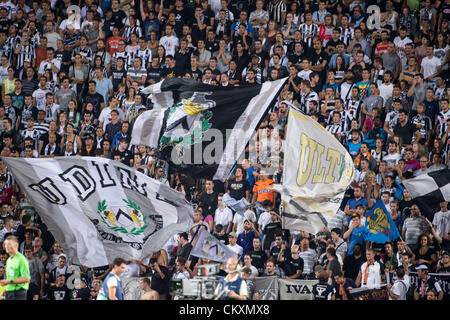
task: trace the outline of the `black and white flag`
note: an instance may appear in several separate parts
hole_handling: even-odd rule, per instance
[[[161,152],[161,156],[180,172],[188,171],[191,176],[204,177],[225,181],[258,126],[279,94],[287,78],[258,85],[231,87],[216,86],[205,84],[189,79],[174,78],[161,81],[144,89],[142,93],[149,94],[154,106],[152,110],[145,112],[137,118],[132,133],[131,145],[144,145],[156,148]]]
[[[28,197],[50,231],[74,263],[92,267],[104,266],[111,263],[115,257],[121,257],[127,260],[136,259],[143,260],[153,253],[161,249],[170,237],[180,232],[187,232],[193,223],[193,209],[185,199],[183,194],[117,161],[96,157],[59,157],[43,159],[39,158],[17,158],[1,157],[12,172],[18,184]]]
[[[409,192],[413,200],[418,204],[421,209],[423,214],[431,217],[434,212],[439,211],[440,206],[439,205],[440,202],[450,202],[450,169],[443,169],[440,170],[429,172],[410,179],[403,180],[402,183]]]
[[[402,182],[411,195],[413,199],[423,198],[427,198],[431,201],[440,202],[446,201],[450,201],[450,169],[442,169],[444,170],[439,170],[420,175],[414,178],[405,180]]]

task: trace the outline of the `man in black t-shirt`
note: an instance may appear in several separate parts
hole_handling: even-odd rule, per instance
[[[83,280],[79,279],[75,279],[74,282],[74,287],[69,293],[70,300],[89,300],[90,296],[90,290],[91,289],[87,288],[86,284]]]
[[[223,225],[219,224],[218,223],[215,227],[215,231],[214,236],[224,245],[229,245],[228,236],[225,232]]]
[[[290,249],[288,248],[284,242],[283,238],[281,234],[277,232],[275,236],[275,244],[277,244],[270,249],[269,259],[271,256],[276,263],[276,264],[281,266],[286,263],[291,255]]]
[[[344,274],[346,278],[350,278],[355,282],[358,275],[361,265],[365,262],[365,258],[362,254],[362,245],[358,243],[356,243],[353,248],[353,254],[347,255],[344,260],[343,265]]]
[[[151,63],[151,67],[147,69],[147,82],[149,85],[157,83],[162,80],[161,79],[161,75],[162,69],[159,65],[159,57],[155,55],[152,59]]]
[[[419,138],[420,140],[421,136],[419,130],[408,120],[407,115],[407,111],[404,109],[399,110],[399,111],[397,124],[394,126],[393,131],[396,135],[400,136],[402,140],[404,145],[411,145],[414,134],[418,140]]]
[[[188,234],[185,232],[181,233],[180,232],[177,236],[178,245],[177,254],[176,252],[177,257],[181,257],[185,259],[187,261],[191,251],[192,247],[191,243],[188,240]]]
[[[96,82],[92,80],[93,81],[89,81],[88,86],[88,91],[86,95],[84,96],[83,100],[83,104],[84,108],[90,102],[93,106],[93,112],[94,118],[98,118],[101,110],[102,110],[102,104],[104,104],[104,99],[102,95],[96,92]]]
[[[319,283],[313,285],[312,292],[314,297],[313,300],[331,300],[331,299],[333,292],[333,287],[327,283],[329,277],[327,271],[324,270],[319,273],[318,277]]]
[[[125,68],[125,61],[123,57],[119,57],[118,59],[117,57],[117,63],[116,67],[111,69],[110,75],[110,79],[113,85],[113,89],[116,93],[118,91],[118,87],[120,83],[124,83],[122,79],[126,79],[127,75],[127,71]]]
[[[304,265],[304,261],[299,255],[299,245],[295,243],[291,250],[291,254],[288,260],[282,264],[280,265],[283,269],[285,272],[286,278],[291,279],[300,279],[301,276],[303,272]]]
[[[244,170],[243,168],[239,166],[236,170],[234,179],[229,181],[228,183],[227,192],[231,197],[237,200],[241,200],[244,197],[248,200],[250,192],[250,185],[248,181],[244,178]]]
[[[128,150],[128,142],[126,138],[120,138],[119,143],[119,147],[117,151],[115,152],[114,156],[119,155],[121,159],[121,162],[125,164],[126,165],[131,166],[131,160],[134,159],[134,154],[133,156],[132,151]]]
[[[248,253],[252,259],[252,265],[256,267],[258,270],[260,277],[264,272],[265,264],[268,258],[267,259],[267,254],[261,248],[261,242],[260,238],[254,238],[253,241],[253,250],[249,252]]]
[[[271,221],[264,227],[263,232],[264,236],[263,241],[263,250],[269,250],[271,244],[275,239],[275,233],[277,232],[281,233],[281,228],[282,228],[281,224],[278,220],[278,216],[274,211],[270,212],[270,217]]]
[[[151,280],[151,288],[159,293],[160,300],[167,300],[169,296],[169,283],[171,279],[170,271],[164,266],[158,264],[156,258],[151,258],[150,261],[149,266],[153,274]]]
[[[311,62],[312,62],[312,65],[311,70],[319,72],[321,81],[320,80],[320,85],[323,85],[324,81],[325,78],[326,80],[326,66],[329,60],[329,57],[327,53],[323,50],[322,46],[322,42],[318,36],[313,37],[313,47],[309,52],[307,56],[309,57]]]
[[[65,276],[61,274],[56,278],[56,282],[55,285],[50,286],[48,290],[47,297],[48,300],[69,300],[70,298],[69,294],[69,290],[65,284]]]
[[[172,55],[168,55],[165,60],[167,67],[162,69],[161,73],[161,77],[164,79],[169,78],[175,78],[179,76],[179,75],[178,71],[176,67],[176,63],[174,58]]]

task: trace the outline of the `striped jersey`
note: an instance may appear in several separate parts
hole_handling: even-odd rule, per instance
[[[307,35],[311,35],[313,36],[317,35],[319,27],[315,24],[314,23],[308,24],[304,23],[299,26],[299,30],[301,31],[302,35],[302,39],[304,44],[307,48],[311,48],[312,46],[312,37],[308,38]]]
[[[124,31],[123,36],[126,40],[128,42],[130,42],[131,34],[136,34],[138,38],[141,38],[143,34],[142,31],[141,27],[137,26],[131,27],[132,26],[127,26]]]
[[[114,69],[117,65],[117,59],[119,58],[123,58],[124,60],[124,67],[126,71],[130,65],[131,67],[132,63],[132,58],[130,54],[128,52],[124,51],[120,52],[118,51],[113,54],[112,65],[112,66]]]
[[[23,68],[25,59],[30,59],[31,62],[36,57],[35,52],[35,47],[30,43],[27,45],[22,45],[20,52],[17,55],[16,68],[19,70]]]
[[[286,13],[287,9],[286,5],[283,0],[279,0],[274,4],[271,0],[267,5],[267,10],[269,14],[270,19],[273,20],[279,25],[281,24],[282,16],[282,12]]]
[[[77,54],[80,54],[82,58],[89,60],[89,62],[92,62],[93,58],[92,48],[86,46],[85,48],[77,47],[73,50],[72,55],[72,59],[74,59]]]
[[[438,132],[438,138],[441,139],[444,135],[447,129],[447,119],[449,119],[450,117],[450,107],[446,112],[442,111],[440,111],[437,118]]]
[[[411,123],[416,126],[416,127],[419,131],[423,139],[424,138],[428,138],[428,133],[433,129],[432,122],[430,118],[430,117],[423,115],[424,116],[417,115],[412,118]],[[414,142],[416,138],[414,134],[412,143],[413,142]]]
[[[346,47],[350,44],[354,37],[354,30],[352,27],[348,27],[346,28],[340,27],[341,35],[340,34],[340,39],[344,44]]]
[[[350,121],[354,119],[357,119],[360,123],[361,118],[362,102],[361,100],[356,100],[350,99],[345,102],[345,108],[347,112],[347,115]]]
[[[148,48],[143,49],[145,50],[138,49],[136,52],[135,56],[140,57],[142,60],[142,66],[147,67],[148,63],[151,63],[152,57],[152,53],[150,49]]]

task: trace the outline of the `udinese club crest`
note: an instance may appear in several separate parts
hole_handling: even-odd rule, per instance
[[[161,145],[160,150],[170,146],[176,147],[180,156],[183,155],[182,148],[189,148],[192,144],[201,143],[204,133],[210,129],[212,125],[210,121],[213,114],[210,109],[214,108],[216,104],[215,100],[206,99],[206,96],[212,94],[212,92],[194,92],[192,96],[187,99],[183,99],[178,103],[170,108],[165,131],[160,140]]]
[[[143,215],[141,209],[137,204],[130,200],[122,199],[126,206],[115,211],[108,206],[106,200],[100,201],[98,203],[98,208],[97,212],[104,225],[111,230],[129,236],[141,236],[148,226],[146,222],[147,217]]]

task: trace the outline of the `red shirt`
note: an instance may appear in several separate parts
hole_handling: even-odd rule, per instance
[[[124,38],[119,36],[119,37],[116,38],[112,37],[109,38],[106,43],[106,46],[111,56],[112,57],[114,53],[118,51],[119,49],[118,44],[120,40],[126,41],[125,40]]]
[[[5,187],[2,189],[0,189],[0,203],[6,203],[11,204],[11,197],[13,193],[13,192],[10,187]]]

